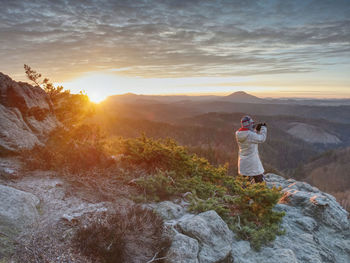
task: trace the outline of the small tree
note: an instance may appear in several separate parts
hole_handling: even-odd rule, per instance
[[[33,82],[37,86],[43,88],[50,98],[52,102],[55,113],[58,120],[64,124],[69,127],[77,124],[83,121],[87,116],[91,116],[95,111],[93,104],[91,104],[87,95],[82,92],[78,94],[71,94],[69,90],[64,90],[63,86],[59,86],[55,87],[49,80],[48,78],[41,79],[43,75],[34,70],[28,65],[24,64],[24,67],[27,78]]]
[[[36,72],[36,71],[31,69],[31,67],[25,64],[24,65],[25,73],[28,79],[35,83],[38,86],[40,86],[39,79],[40,79],[42,75],[41,74]]]
[[[49,80],[48,78],[45,78],[41,81],[42,74],[39,73],[34,70],[29,66],[25,64],[24,65],[25,73],[28,79],[32,81],[37,86],[42,87],[49,96],[51,100],[52,100],[54,104],[58,98],[62,97],[62,94],[66,95],[70,94],[70,90],[64,90],[63,86],[59,86],[55,87]]]

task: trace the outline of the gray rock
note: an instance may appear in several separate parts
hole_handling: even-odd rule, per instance
[[[36,207],[39,203],[39,199],[35,196],[29,193],[24,192],[8,186],[0,185],[0,252],[0,256],[6,256],[12,253],[13,245],[13,239],[16,238],[19,233],[31,227],[38,219],[38,212]]]
[[[257,263],[255,262],[264,263],[299,263],[294,253],[291,249],[280,249],[266,248],[261,252],[252,251],[250,248],[249,242],[245,241],[234,242],[231,253],[234,263]]]
[[[183,207],[172,202],[168,201],[163,201],[165,202],[161,202],[156,205],[155,210],[164,220],[170,220],[179,218],[185,214],[185,211]]]
[[[287,202],[290,206],[297,207],[303,215],[308,216],[314,218],[318,222],[320,222],[334,229],[343,230],[349,230],[350,224],[349,226],[348,213],[336,202],[335,198],[328,194],[322,192],[306,183],[300,182],[296,182],[282,189],[285,194]]]
[[[25,149],[31,149],[36,145],[40,145],[45,141],[46,137],[52,130],[56,128],[59,124],[53,112],[51,101],[45,92],[39,87],[34,87],[26,83],[18,82],[13,81],[10,77],[0,73],[0,153],[15,153]]]
[[[299,217],[294,220],[295,222],[296,223],[300,225],[301,229],[303,229],[305,231],[310,232],[314,231],[317,227],[317,223],[314,219],[310,217],[305,216],[303,217]]]
[[[198,241],[185,235],[181,234],[176,234],[172,240],[172,244],[167,253],[166,258],[166,262],[169,263],[198,263],[198,256],[199,248]]]
[[[312,262],[316,263],[321,262],[350,262],[349,242],[350,238],[350,231],[348,213],[338,204],[333,196],[322,192],[316,188],[306,183],[293,180],[287,180],[282,177],[269,173],[266,177],[268,186],[277,185],[282,186],[282,190],[287,198],[283,199],[285,203],[276,205],[275,210],[280,211],[285,211],[286,215],[283,219],[282,227],[286,229],[286,234],[276,238],[272,249],[287,249],[292,250],[298,262]],[[239,259],[244,257],[243,253],[239,253],[239,249],[235,256]],[[258,254],[263,256],[268,248],[264,247]]]
[[[11,110],[7,108],[0,104],[0,152],[12,152],[19,151],[23,149],[30,149],[37,145],[41,144],[38,138],[33,133],[23,119],[22,116],[17,109]]]
[[[244,263],[249,262],[251,256],[250,255],[252,252],[250,245],[251,244],[247,241],[239,240],[241,241],[235,240],[234,241],[232,245],[231,256],[234,262],[237,263]]]
[[[2,185],[0,185],[0,229],[2,230],[6,229],[10,231],[15,230],[24,230],[35,222],[38,218],[38,214],[36,206],[39,205],[39,199],[32,194],[18,190],[14,188]]]
[[[61,219],[71,223],[78,222],[81,217],[86,214],[91,213],[98,213],[105,212],[108,210],[105,203],[98,203],[94,204],[90,203],[81,203],[78,207],[74,208],[73,208],[62,215]]]
[[[230,254],[231,249],[231,245],[233,238],[233,234],[229,229],[227,225],[215,211],[208,211],[203,213],[202,213],[183,221],[180,221],[178,225],[182,233],[194,239],[198,240],[200,247],[200,251],[198,257],[200,263],[209,263],[220,262],[228,258]]]

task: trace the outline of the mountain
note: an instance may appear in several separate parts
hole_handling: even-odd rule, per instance
[[[222,100],[231,102],[246,103],[266,103],[266,101],[265,100],[249,94],[243,91],[239,91],[231,94],[222,98]]]

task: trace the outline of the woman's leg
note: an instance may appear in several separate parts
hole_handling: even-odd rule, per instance
[[[264,182],[264,179],[263,174],[258,175],[254,176],[253,175],[254,181],[255,183],[259,183]]]

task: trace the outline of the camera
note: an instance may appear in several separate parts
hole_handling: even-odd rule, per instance
[[[266,123],[258,123],[255,127],[256,131],[260,131],[262,126],[266,126]]]

